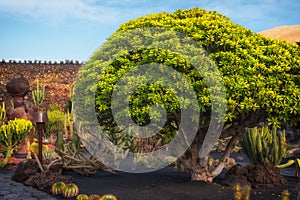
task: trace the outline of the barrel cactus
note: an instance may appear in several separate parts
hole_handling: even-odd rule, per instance
[[[89,196],[85,194],[80,194],[76,196],[76,200],[89,200]]]
[[[70,198],[75,197],[79,194],[79,190],[78,186],[74,183],[69,183],[65,185],[63,189],[62,194],[64,198]]]
[[[100,199],[101,200],[117,200],[116,196],[115,196],[111,194],[107,194],[103,195]]]
[[[51,187],[51,193],[54,195],[60,195],[62,194],[64,189],[66,185],[64,182],[55,182]]]

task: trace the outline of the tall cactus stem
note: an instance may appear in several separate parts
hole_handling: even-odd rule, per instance
[[[36,89],[32,91],[32,95],[33,101],[36,106],[38,109],[38,111],[40,111],[40,107],[42,104],[44,100],[45,88],[45,86],[41,87],[43,88],[41,89],[40,90],[39,81],[37,78],[36,85]]]

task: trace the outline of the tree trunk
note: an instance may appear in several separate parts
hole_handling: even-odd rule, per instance
[[[211,162],[209,154],[202,158],[199,158],[199,153],[205,134],[204,132],[199,131],[190,147],[188,157],[188,167],[190,169],[191,173],[191,180],[193,181],[197,181],[212,182],[214,177],[212,175],[210,171],[213,166],[213,163]]]
[[[206,157],[201,159],[198,159],[199,162],[197,162],[193,163],[191,170],[191,180],[193,181],[197,181],[212,182],[214,178],[210,172],[210,170],[209,168],[211,167],[209,163],[209,156]]]
[[[203,158],[199,158],[199,152],[201,147],[203,135],[200,133],[196,135],[195,139],[191,145],[188,154],[187,152],[183,158],[183,160],[187,168],[190,170],[191,174],[191,180],[193,181],[197,181],[212,182],[215,177],[219,175],[222,171],[225,165],[227,158],[229,158],[231,150],[233,149],[236,143],[242,132],[243,128],[244,127],[239,127],[237,132],[236,133],[231,139],[227,145],[225,150],[222,155],[217,166],[214,166],[214,164],[213,160],[210,156],[210,154],[208,154],[204,157]]]
[[[185,165],[185,168],[191,172],[191,177],[192,181],[199,181],[212,182],[215,177],[219,175],[222,171],[225,165],[225,163],[229,157],[232,150],[235,146],[239,138],[240,138],[246,127],[253,127],[265,117],[265,112],[260,110],[259,111],[252,113],[249,115],[241,115],[238,121],[233,122],[222,131],[222,136],[231,136],[230,140],[226,147],[225,151],[223,152],[218,164],[215,166],[212,159],[209,153],[202,158],[199,158],[199,152],[205,138],[207,129],[208,127],[200,129],[198,131],[193,142],[187,152],[181,158]]]

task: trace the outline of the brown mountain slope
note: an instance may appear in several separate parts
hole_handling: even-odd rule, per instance
[[[267,30],[261,32],[259,33],[267,37],[274,39],[285,40],[288,42],[293,43],[300,43],[300,25],[294,25],[292,26],[283,26],[277,27]]]

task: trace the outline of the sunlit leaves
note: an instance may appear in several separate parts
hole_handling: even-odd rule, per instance
[[[274,123],[283,120],[298,119],[300,112],[299,104],[300,100],[300,52],[296,45],[290,45],[285,42],[268,39],[230,21],[227,17],[215,12],[210,12],[197,8],[186,10],[179,10],[173,13],[163,13],[153,14],[133,20],[121,25],[117,33],[141,27],[162,27],[180,32],[191,37],[204,47],[218,67],[223,76],[223,82],[226,88],[227,102],[227,112],[226,116],[227,122],[235,121],[243,113],[251,113],[258,110],[265,110],[268,114],[268,120]],[[204,112],[211,111],[211,101],[207,87],[202,77],[187,60],[177,53],[166,50],[152,48],[133,51],[120,50],[111,46],[104,46],[94,54],[91,59],[83,68],[78,77],[88,83],[89,79],[99,79],[96,97],[96,106],[99,112],[109,111],[110,106],[109,99],[115,84],[123,74],[136,66],[148,63],[160,63],[183,73],[196,92],[199,103],[199,111]],[[132,116],[140,122],[148,116],[149,105],[161,103],[171,112],[175,111],[178,107],[174,91],[161,88],[157,85],[150,84],[144,87],[139,88],[134,98],[130,99]],[[108,41],[116,40],[126,46],[129,39],[134,47],[139,47],[140,38],[121,38],[109,37]],[[163,38],[168,38],[160,41],[165,49],[171,46],[178,46],[180,41],[170,39],[166,33]],[[130,77],[127,82],[128,88],[140,80],[136,77]],[[103,73],[100,78],[92,69],[101,69]],[[117,54],[122,55],[115,59],[109,56]],[[95,86],[89,86],[83,90],[95,89]],[[181,87],[179,83],[175,83],[176,87]],[[110,63],[106,63],[107,60],[114,60]],[[160,36],[165,33],[156,33]]]

